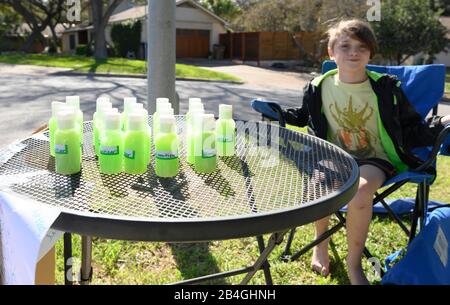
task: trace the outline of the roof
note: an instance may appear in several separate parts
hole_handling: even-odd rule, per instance
[[[146,17],[147,13],[147,5],[140,6],[136,6],[121,12],[110,17],[109,22],[110,23],[120,22],[132,19],[141,19]],[[212,12],[200,5],[194,1],[190,0],[176,0],[176,6],[179,6],[185,3],[188,3],[197,8],[201,10],[215,19],[221,23],[225,26],[229,24],[226,21],[216,15]]]
[[[119,13],[112,15],[107,23],[113,23],[122,22],[128,20],[138,19],[142,19],[146,18],[147,12],[147,5],[140,6],[136,6],[125,10]],[[219,17],[212,12],[200,5],[194,1],[190,0],[176,0],[176,6],[179,6],[183,4],[188,3],[193,6],[201,10],[224,25],[226,27],[228,27],[228,22]],[[92,25],[83,24],[85,25],[78,25],[74,27],[65,30],[64,33],[77,32],[77,31],[94,29]]]
[[[141,19],[145,17],[146,17],[147,5],[142,5],[144,6],[138,6],[128,9],[117,14],[111,16],[109,20],[109,23],[120,22],[127,20],[134,19]]]

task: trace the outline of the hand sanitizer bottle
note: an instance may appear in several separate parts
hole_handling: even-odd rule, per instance
[[[57,114],[56,120],[57,122],[57,128],[55,134],[55,156],[56,172],[63,175],[69,175],[78,173],[81,169],[81,154],[80,139],[81,137],[79,128],[76,122],[77,120],[77,115],[75,111],[62,111]]]
[[[96,156],[100,155],[99,154],[100,139],[101,131],[103,130],[104,114],[106,112],[112,109],[112,104],[109,100],[109,98],[101,98],[97,99],[96,111],[93,116],[93,140],[95,151]]]
[[[83,113],[80,108],[80,97],[78,96],[66,96],[66,104],[75,108],[76,110],[77,122],[79,125],[81,137],[81,146],[83,142],[83,133],[84,129],[83,124],[84,120]]]
[[[203,105],[200,106],[197,105],[193,106],[193,110],[189,113],[190,117],[188,121],[188,119],[186,119],[186,154],[186,160],[188,164],[194,164],[194,137],[196,125],[195,123],[197,120],[201,120],[204,113]]]
[[[149,125],[148,122],[148,118],[149,118],[147,110],[143,108],[143,104],[136,103],[132,108],[130,114],[132,113],[136,113],[141,115],[144,117],[145,125],[146,138],[149,141],[144,144],[148,146],[146,149],[147,153],[148,151],[147,158],[147,164],[150,164],[151,158],[151,149],[152,133],[152,129]]]
[[[52,115],[50,119],[48,124],[49,128],[50,151],[50,155],[54,157],[55,156],[54,137],[57,127],[57,122],[56,117],[57,119],[57,113],[61,111],[66,104],[61,102],[54,101],[51,105]]]
[[[125,97],[124,99],[124,103],[122,115],[122,125],[121,127],[122,131],[126,131],[127,123],[127,117],[128,115],[131,111],[133,107],[137,102],[137,99],[134,97]]]
[[[215,120],[213,114],[204,114],[201,119],[196,122],[197,126],[196,130],[194,132],[194,152],[195,156],[194,161],[194,168],[196,172],[201,173],[209,173],[213,172],[216,168],[215,129]]]
[[[172,107],[170,103],[168,98],[157,98],[156,101],[156,110],[154,114],[153,115],[153,136],[155,137],[159,129],[159,119],[160,113],[162,109],[171,109]]]
[[[105,114],[104,119],[104,129],[101,134],[100,142],[99,155],[100,172],[104,174],[118,174],[122,171],[123,143],[123,135],[121,129],[121,116],[114,107],[115,111],[110,111]]]
[[[132,112],[128,114],[128,123],[124,137],[124,172],[131,174],[142,174],[146,172],[150,154],[150,135],[148,131],[147,116],[145,116],[144,112]]]
[[[177,175],[179,170],[179,141],[177,133],[175,131],[175,120],[174,116],[166,115],[161,115],[159,119],[160,125],[159,131],[155,138],[155,171],[157,176],[162,177],[173,177]]]
[[[218,156],[233,156],[235,153],[235,147],[236,139],[235,130],[236,126],[234,121],[232,118],[232,105],[219,104],[219,118],[216,124],[216,147]]]

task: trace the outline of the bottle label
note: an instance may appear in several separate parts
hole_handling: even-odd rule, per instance
[[[124,157],[128,159],[135,159],[135,151],[133,150],[125,150],[124,153]]]
[[[119,153],[119,146],[101,146],[100,149],[100,154],[105,155],[118,155]]]
[[[68,145],[60,144],[55,144],[55,154],[68,154]]]
[[[178,151],[156,151],[155,156],[156,158],[161,159],[167,160],[174,159],[178,158]]]
[[[211,158],[216,156],[216,150],[214,149],[203,149],[202,152],[202,157],[205,158]]]
[[[216,142],[220,142],[227,143],[233,142],[233,136],[231,135],[229,136],[218,136],[216,140],[218,141]]]

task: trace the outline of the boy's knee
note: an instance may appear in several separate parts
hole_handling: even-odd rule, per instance
[[[357,193],[357,196],[372,197],[376,191],[378,186],[364,179],[360,179],[359,185]]]

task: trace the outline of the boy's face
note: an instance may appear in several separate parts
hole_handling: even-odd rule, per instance
[[[334,49],[328,48],[328,52],[331,59],[334,60],[339,68],[354,72],[365,70],[366,66],[369,62],[370,58],[370,51],[366,44],[347,35],[343,34],[343,35],[338,36],[333,48]]]

